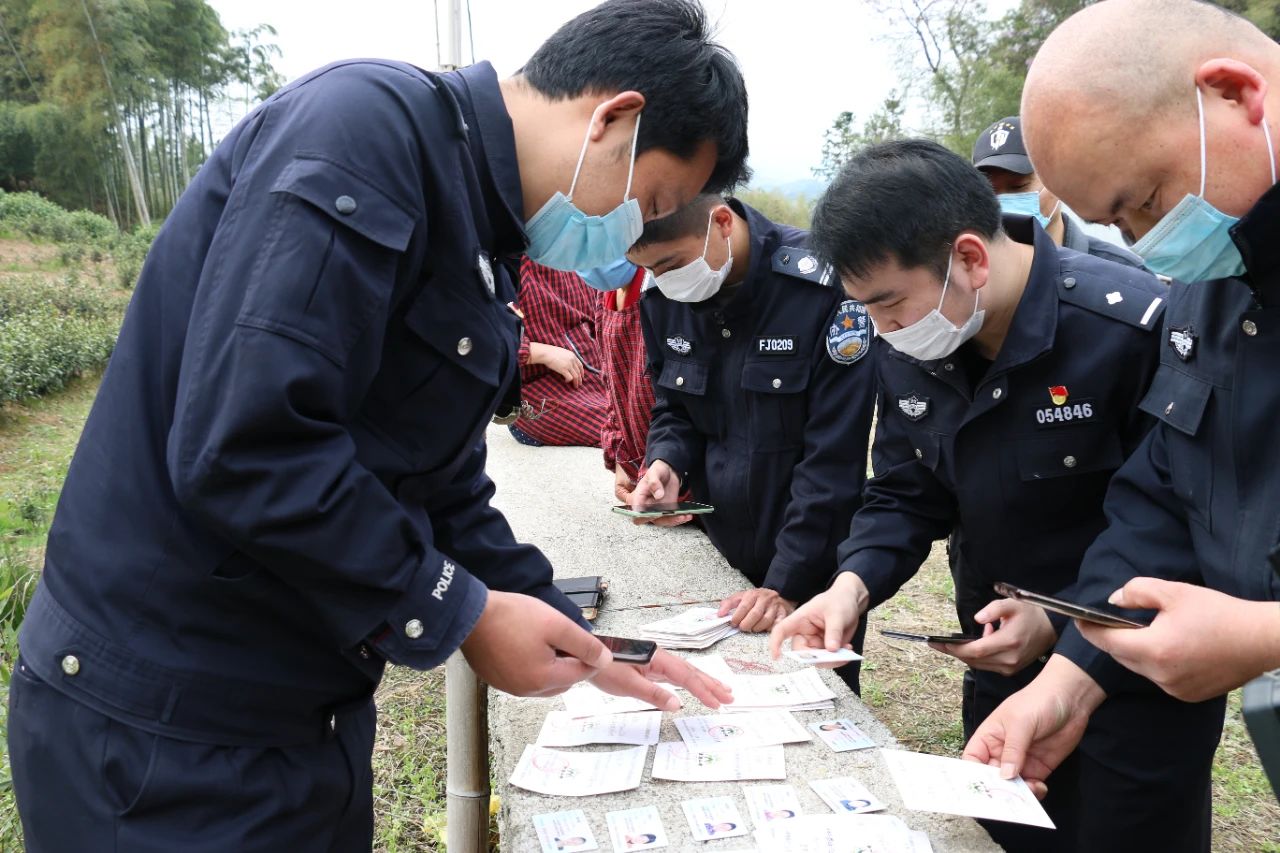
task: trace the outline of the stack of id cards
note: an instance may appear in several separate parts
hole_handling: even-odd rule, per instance
[[[675,616],[644,625],[639,631],[640,639],[653,641],[663,648],[702,650],[725,638],[740,632],[731,625],[732,614],[720,617],[717,608],[705,607],[693,607]]]

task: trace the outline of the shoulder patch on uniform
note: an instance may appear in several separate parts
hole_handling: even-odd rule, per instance
[[[872,332],[870,320],[864,305],[856,300],[848,299],[841,303],[835,312],[827,332],[826,344],[829,357],[838,364],[853,364],[865,356],[870,347]]]
[[[1168,298],[1168,288],[1149,272],[1078,254],[1071,264],[1064,264],[1062,272],[1058,279],[1058,294],[1062,301],[1148,331],[1159,329]]]
[[[835,279],[833,267],[828,263],[807,249],[784,246],[773,253],[772,268],[774,272],[824,285],[830,285]]]

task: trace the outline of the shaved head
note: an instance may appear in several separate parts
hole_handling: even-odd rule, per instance
[[[1186,193],[1198,193],[1200,180],[1200,139],[1196,92],[1200,88],[1205,104],[1207,161],[1205,195],[1222,209],[1240,216],[1270,184],[1267,154],[1259,124],[1265,111],[1280,119],[1280,100],[1270,112],[1264,109],[1277,95],[1268,91],[1268,78],[1280,89],[1280,47],[1248,21],[1216,6],[1191,0],[1107,0],[1082,9],[1054,30],[1037,54],[1026,79],[1021,110],[1025,147],[1045,186],[1088,220],[1117,223],[1132,236],[1140,236]],[[1245,174],[1219,182],[1216,178],[1232,166],[1236,157]],[[1262,190],[1248,189],[1260,180],[1266,180]]]
[[[1275,49],[1275,44],[1252,23],[1220,7],[1192,0],[1109,0],[1091,5],[1063,22],[1046,40],[1030,68],[1025,83],[1022,110],[1024,131],[1059,111],[1080,106],[1122,114],[1126,120],[1144,119],[1175,104],[1185,109],[1195,68],[1208,59],[1223,55],[1256,62]]]

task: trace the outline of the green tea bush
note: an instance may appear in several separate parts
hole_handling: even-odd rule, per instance
[[[161,224],[157,223],[126,233],[121,233],[110,220],[88,210],[67,211],[35,193],[7,193],[0,190],[0,232],[58,244],[58,259],[63,266],[77,265],[87,259],[100,264],[108,255],[114,258],[117,284],[124,289],[132,288],[136,282],[147,253]]]
[[[63,314],[49,306],[41,310],[22,313],[0,320],[0,400],[14,401],[36,396],[61,388],[72,378],[107,361],[114,346],[119,326],[115,320]]]
[[[73,377],[105,363],[113,348],[119,325],[118,307],[109,302],[100,290],[83,284],[77,274],[71,273],[54,282],[38,276],[16,276],[0,280],[0,402],[21,400],[61,388]]]
[[[67,211],[35,193],[24,192],[0,194],[0,228],[35,239],[49,240],[60,243],[75,243],[93,245],[107,245],[115,240],[118,230],[110,220],[89,211]]]
[[[117,283],[121,288],[130,289],[135,285],[150,247],[160,227],[159,223],[154,223],[150,226],[140,226],[132,232],[119,235],[112,250],[116,266]]]

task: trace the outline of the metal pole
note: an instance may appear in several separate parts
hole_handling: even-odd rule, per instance
[[[460,652],[456,652],[448,660],[446,668],[447,792],[447,848],[450,853],[485,853],[488,849],[490,787],[489,772],[487,686],[478,679]]]
[[[441,61],[442,70],[454,70],[462,66],[462,0],[442,0],[445,10],[443,30],[443,51]]]

